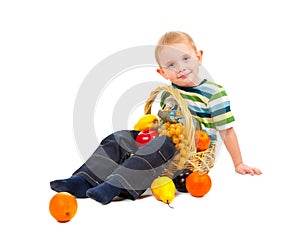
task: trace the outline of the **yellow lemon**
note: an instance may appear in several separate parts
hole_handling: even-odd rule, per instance
[[[134,126],[134,130],[141,131],[143,131],[147,129],[154,128],[152,129],[157,129],[158,127],[158,119],[155,115],[149,114],[145,114],[147,115],[142,116]]]

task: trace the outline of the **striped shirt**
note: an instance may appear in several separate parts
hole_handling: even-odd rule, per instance
[[[230,128],[235,120],[230,107],[230,102],[226,93],[223,87],[213,82],[209,81],[205,79],[198,86],[190,87],[180,87],[174,84],[172,84],[173,87],[179,89],[182,97],[187,101],[189,109],[194,118],[199,123],[201,123],[201,128],[207,131],[212,138],[216,138],[217,131],[226,129]],[[161,99],[161,105],[163,105],[168,98],[169,95],[167,93],[163,93]]]

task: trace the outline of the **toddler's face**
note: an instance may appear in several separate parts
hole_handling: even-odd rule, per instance
[[[180,86],[189,87],[193,86],[198,85],[201,81],[198,75],[201,58],[201,52],[197,53],[190,45],[181,43],[176,43],[178,44],[173,44],[166,46],[162,48],[158,55],[159,62],[161,67],[157,70],[159,74],[161,74],[164,78],[169,80],[173,83]]]

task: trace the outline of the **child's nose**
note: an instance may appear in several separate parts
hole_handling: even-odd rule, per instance
[[[177,64],[178,67],[177,68],[179,72],[186,70],[185,69],[185,64],[180,62],[180,63]]]

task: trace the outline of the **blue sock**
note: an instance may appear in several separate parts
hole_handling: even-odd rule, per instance
[[[78,198],[87,198],[86,193],[86,191],[92,187],[84,178],[78,175],[73,175],[73,176],[67,179],[66,179],[51,181],[50,184],[51,189],[57,192],[68,192]]]
[[[105,182],[95,187],[88,190],[86,194],[87,194],[87,196],[103,204],[106,204],[110,203],[113,199],[113,198],[117,196],[121,193],[122,189],[120,186],[114,186],[107,182]]]

